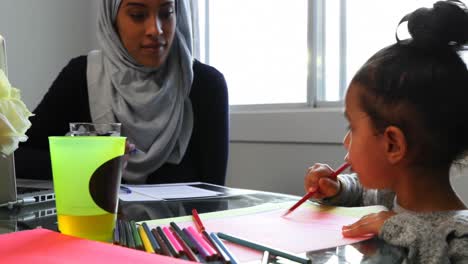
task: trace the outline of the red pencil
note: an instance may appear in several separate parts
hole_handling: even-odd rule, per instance
[[[192,209],[192,216],[197,227],[200,233],[201,232],[205,230],[205,228],[200,218],[196,209],[194,209],[196,208]]]
[[[303,203],[307,200],[311,198],[314,193],[318,191],[318,188],[313,191],[308,192],[306,195],[305,195],[297,202],[290,208],[288,210],[283,216],[285,216],[292,212],[293,211]],[[347,168],[351,165],[345,161],[339,168],[335,170],[335,172],[330,175],[330,178],[335,179],[336,179],[337,176]]]

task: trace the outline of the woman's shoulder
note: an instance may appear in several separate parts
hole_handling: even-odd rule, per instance
[[[63,69],[62,68],[61,74],[70,75],[77,75],[81,76],[80,73],[86,73],[87,61],[87,56],[85,55],[80,55],[82,56],[75,57],[69,60],[68,62]]]
[[[87,55],[82,55],[75,57],[71,59],[70,60],[67,66],[72,67],[85,67],[86,69],[87,61]]]
[[[213,78],[217,79],[221,79],[225,80],[223,75],[219,70],[212,66],[203,63],[197,60],[194,60],[193,67],[194,74],[195,78],[206,79],[213,79]]]

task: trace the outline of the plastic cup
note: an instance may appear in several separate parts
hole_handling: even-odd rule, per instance
[[[63,136],[49,137],[50,150],[58,223],[58,228],[61,233],[93,240],[110,242],[115,224],[118,205],[118,196],[122,173],[123,157],[125,150],[126,137],[92,136],[77,137]]]
[[[120,136],[121,130],[121,123],[97,123],[77,122],[69,123],[70,130],[68,135],[73,136]]]

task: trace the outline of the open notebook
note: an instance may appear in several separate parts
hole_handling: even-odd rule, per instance
[[[0,153],[0,206],[6,206],[11,207],[17,205],[22,205],[47,202],[56,199],[53,191],[52,182],[45,181],[21,180],[17,180],[15,174],[14,155],[5,156]],[[1,35],[0,38],[0,69],[4,70],[5,74],[7,74],[7,69],[6,50],[5,41]]]

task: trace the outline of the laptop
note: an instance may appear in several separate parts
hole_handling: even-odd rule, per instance
[[[6,207],[11,208],[15,206],[25,205],[48,202],[55,200],[55,195],[53,191],[53,186],[51,181],[24,180],[20,179],[16,179],[14,160],[14,154],[7,156],[0,153],[0,207]],[[7,74],[7,70],[6,47],[4,38],[0,35],[0,69],[4,70],[5,74]]]
[[[0,156],[0,171],[4,173],[0,179],[0,207],[6,207],[10,208],[48,202],[55,200],[55,194],[54,194],[52,181],[21,179],[16,179],[14,164],[14,158],[13,154],[8,156]]]

